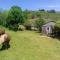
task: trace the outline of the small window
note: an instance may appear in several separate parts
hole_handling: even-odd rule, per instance
[[[49,30],[49,27],[46,29]]]

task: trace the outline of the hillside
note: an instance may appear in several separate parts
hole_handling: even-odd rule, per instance
[[[6,29],[6,30],[11,36],[11,40],[10,45],[11,45],[10,49],[2,51],[0,51],[0,60],[60,60],[60,41],[58,39],[54,39],[46,36],[43,36],[39,33],[32,31],[20,31],[16,32],[10,31]]]

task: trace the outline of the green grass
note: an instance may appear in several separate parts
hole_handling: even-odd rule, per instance
[[[33,31],[20,31],[16,32],[10,31],[6,29],[7,32],[11,35],[11,39],[10,44],[11,46],[8,50],[0,51],[0,60],[60,60],[60,41],[59,40],[48,37],[41,36],[40,34]]]

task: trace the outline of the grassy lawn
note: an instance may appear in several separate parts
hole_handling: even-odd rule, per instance
[[[60,60],[60,41],[56,39],[51,38],[44,36],[46,37],[39,35],[41,34],[31,31],[21,31],[15,32],[7,30],[6,30],[11,36],[11,43],[10,41],[11,48],[7,49],[9,50],[0,51],[0,60]]]

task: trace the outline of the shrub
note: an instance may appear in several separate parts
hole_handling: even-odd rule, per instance
[[[41,33],[42,27],[42,26],[45,22],[43,19],[39,18],[39,19],[35,21],[35,25],[38,29]]]
[[[60,20],[57,20],[55,26],[59,28],[60,28]]]
[[[30,20],[27,20],[24,25],[25,25],[25,26],[27,30],[31,30],[31,28],[33,24],[34,23]]]
[[[60,37],[60,29],[56,24],[53,30],[53,35],[52,33],[53,37]]]
[[[37,31],[39,30],[35,27],[33,26],[32,25],[31,30],[36,31]]]
[[[54,27],[52,35],[54,36],[52,37],[59,37],[60,35],[60,20],[57,20]]]
[[[18,29],[18,24],[13,24],[15,25],[10,25],[9,28],[10,30],[17,31]]]
[[[23,25],[19,25],[18,30],[23,31],[25,30],[25,27]]]
[[[26,29],[27,30],[31,30],[31,25],[27,24],[25,25]]]

